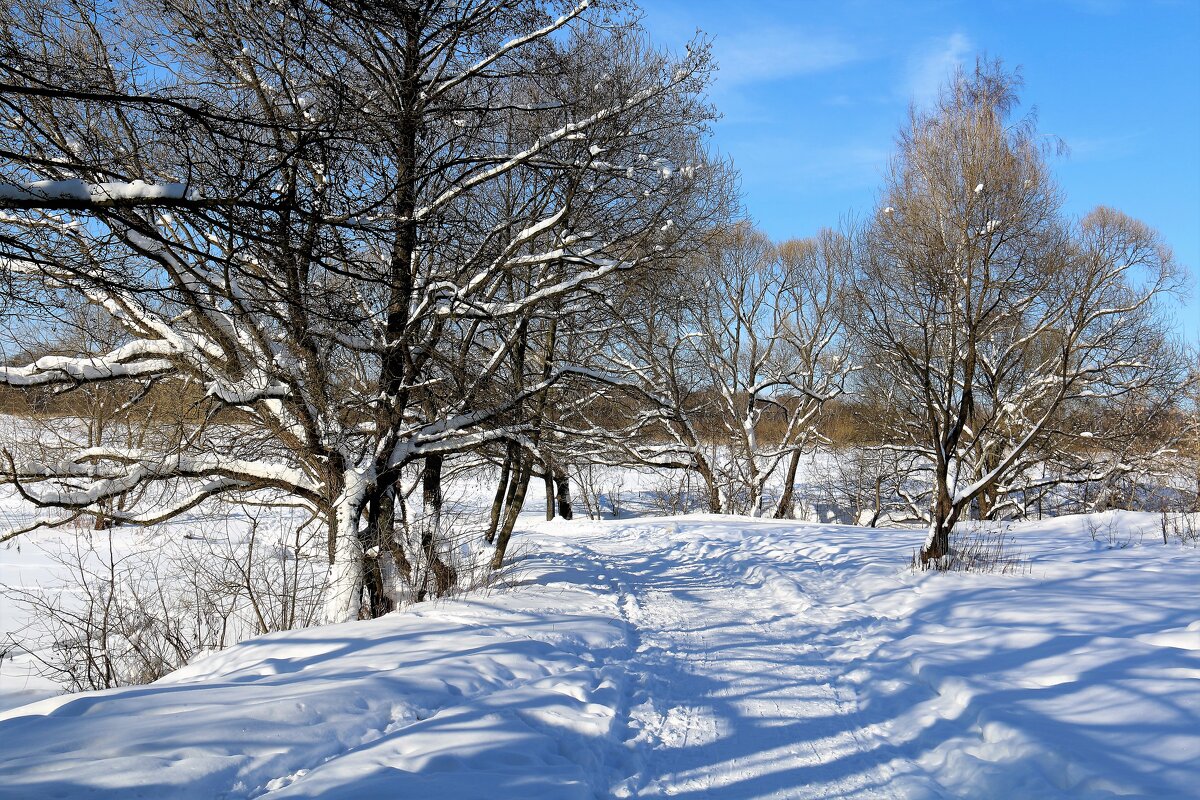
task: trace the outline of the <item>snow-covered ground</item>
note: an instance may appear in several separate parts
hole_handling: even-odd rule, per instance
[[[420,605],[378,620],[259,637],[200,660],[153,685],[46,699],[0,714],[0,797],[438,797],[475,798],[712,797],[1195,797],[1200,778],[1200,551],[1158,539],[1156,516],[1122,514],[1019,525],[1011,529],[1027,565],[1013,574],[914,574],[906,566],[923,533],[704,516],[527,525],[518,535],[526,553],[501,586],[471,598]]]

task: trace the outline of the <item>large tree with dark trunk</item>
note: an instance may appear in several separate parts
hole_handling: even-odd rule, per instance
[[[32,502],[51,510],[36,525],[56,524],[103,507],[114,524],[138,524],[171,517],[215,497],[252,493],[307,507],[328,525],[328,620],[353,617],[364,607],[386,612],[413,554],[398,550],[396,526],[406,521],[394,488],[405,465],[424,462],[431,482],[444,455],[503,441],[534,450],[548,394],[581,369],[553,350],[583,304],[688,240],[689,228],[704,218],[707,49],[699,43],[678,59],[651,47],[632,18],[589,3],[444,1],[363,3],[332,0],[278,3],[165,0],[154,5],[86,0],[16,0],[0,12],[0,266],[26,313],[52,310],[62,292],[101,311],[122,333],[113,347],[0,365],[0,383],[24,390],[64,390],[101,381],[120,383],[134,407],[169,391],[191,403],[186,413],[138,443],[74,441],[67,429],[55,454],[40,453],[36,442],[8,443],[5,476]],[[115,512],[108,501],[117,495],[144,500]],[[438,542],[422,537],[420,547],[432,559]]]

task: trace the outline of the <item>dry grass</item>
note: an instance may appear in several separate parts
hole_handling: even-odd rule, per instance
[[[1015,540],[1006,524],[967,522],[958,525],[951,533],[950,555],[935,567],[939,571],[989,573],[1020,575],[1030,573],[1030,564],[1022,552],[1015,547]],[[924,571],[918,553],[914,553],[912,567],[913,571]]]

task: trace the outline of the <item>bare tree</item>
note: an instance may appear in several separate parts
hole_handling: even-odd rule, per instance
[[[608,351],[608,372],[620,376],[632,405],[618,414],[625,423],[591,421],[594,435],[605,429],[615,451],[632,461],[650,466],[688,469],[698,474],[706,485],[710,512],[765,514],[769,481],[783,479],[783,490],[772,512],[778,516],[790,516],[797,468],[801,454],[818,440],[815,422],[822,405],[839,394],[852,365],[838,310],[850,264],[850,242],[829,230],[810,240],[788,242],[778,248],[746,222],[714,229],[701,252],[645,290],[628,295],[620,315],[627,323],[618,344]]]
[[[926,460],[933,483],[930,535],[919,557],[922,565],[941,565],[950,552],[949,532],[974,502],[990,507],[1029,469],[1029,456],[1069,446],[1092,431],[1071,427],[1071,411],[1082,403],[1108,404],[1136,396],[1160,403],[1182,384],[1179,362],[1155,303],[1177,280],[1171,253],[1148,226],[1102,207],[1073,225],[1065,218],[1032,117],[1012,120],[1019,80],[996,63],[979,62],[972,72],[959,72],[930,111],[912,110],[873,220],[862,231],[852,322],[873,369],[866,373],[895,405],[891,441]]]

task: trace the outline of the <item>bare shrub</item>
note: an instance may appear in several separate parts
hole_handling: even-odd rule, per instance
[[[600,484],[600,468],[592,464],[581,464],[571,477],[578,489],[578,495],[583,503],[589,519],[594,520],[601,519],[600,497],[601,493]]]
[[[179,590],[210,604],[220,613],[223,627],[213,647],[219,649],[254,635],[309,626],[316,623],[324,588],[327,560],[323,552],[323,530],[312,519],[300,525],[276,515],[264,525],[264,517],[271,509],[248,509],[249,529],[244,535],[216,532],[189,534],[182,546],[172,546],[169,551],[175,574],[180,580]]]
[[[474,538],[474,533],[468,534],[462,518],[449,511],[444,510],[417,517],[404,528],[403,545],[408,553],[408,570],[405,576],[409,591],[397,598],[398,604],[423,601],[430,597],[439,598],[447,595],[459,585],[462,554],[469,551],[468,538]]]
[[[621,514],[624,484],[625,479],[623,471],[619,470],[611,470],[609,473],[609,478],[607,482],[607,489],[602,498],[607,501],[613,518],[619,518]]]
[[[1117,525],[1116,519],[1110,514],[1089,515],[1085,522],[1085,527],[1092,541],[1108,549],[1125,549],[1132,546],[1135,542],[1133,533]]]
[[[402,607],[419,602],[465,594],[485,593],[495,585],[504,585],[511,580],[511,571],[507,569],[496,570],[491,567],[492,549],[485,538],[487,523],[481,520],[466,497],[459,497],[453,502],[447,501],[435,512],[408,514],[406,523],[397,529],[395,546],[399,550],[391,562],[400,565],[384,576],[395,606]],[[518,550],[508,561],[519,560]]]
[[[828,506],[838,515],[849,519],[859,526],[876,527],[882,523],[926,521],[927,487],[915,477],[917,470],[911,455],[889,449],[870,447],[857,447],[830,452],[832,457],[816,460],[813,472],[813,502]]]
[[[221,629],[221,617],[209,603],[191,603],[187,597],[179,597],[165,571],[168,565],[159,551],[149,545],[121,555],[114,545],[112,529],[99,535],[74,537],[68,545],[49,554],[58,569],[55,584],[33,588],[4,587],[4,594],[29,620],[12,638],[10,646],[28,653],[35,660],[41,673],[72,692],[151,682],[186,663],[198,651],[213,643],[214,631]]]
[[[650,491],[647,498],[651,509],[656,515],[671,516],[689,513],[704,508],[704,499],[699,487],[693,485],[693,473],[688,470],[665,472]]]
[[[589,519],[597,520],[601,519],[606,503],[613,518],[619,517],[622,509],[623,493],[625,485],[624,469],[603,466],[588,463],[580,465],[572,476]]]
[[[0,587],[0,593],[22,613],[27,622],[6,642],[7,649],[29,653],[42,674],[71,692],[147,683],[181,667],[201,654],[222,649],[257,634],[308,626],[318,620],[327,565],[320,525],[292,525],[282,517],[263,519],[261,509],[248,510],[249,528],[231,528],[228,518],[199,523],[180,542],[117,527],[94,532],[83,530],[59,545],[43,548],[54,566],[50,581],[39,587]]]
[[[1181,545],[1200,546],[1200,513],[1194,512],[1173,512],[1165,510],[1161,514],[1161,527],[1164,544],[1168,544],[1171,540],[1177,540]]]

